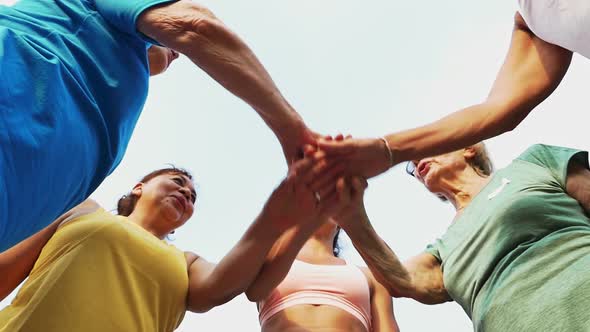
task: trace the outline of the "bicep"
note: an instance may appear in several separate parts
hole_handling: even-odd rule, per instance
[[[566,183],[566,192],[572,197],[578,201],[580,205],[584,208],[586,214],[590,215],[590,170],[580,163],[581,162],[571,161],[568,167],[568,173]]]
[[[210,262],[203,258],[190,253],[189,255],[186,255],[188,266],[189,287],[187,297],[187,309],[194,312],[203,312],[208,311],[211,307],[207,301],[208,297],[208,293],[210,277],[215,268],[216,264]]]
[[[428,253],[423,253],[412,258],[406,262],[404,264],[411,277],[413,288],[413,293],[411,297],[420,302],[427,304],[436,304],[451,301],[451,299],[444,286],[443,275],[440,263],[434,256]]]
[[[516,14],[515,23],[509,50],[488,97],[488,102],[503,105],[502,111],[499,115],[504,123],[507,123],[506,118],[510,120],[509,122],[513,128],[527,116],[530,111],[550,95],[559,84],[567,71],[572,58],[572,52],[555,45],[546,42],[534,35],[526,25],[520,14]]]

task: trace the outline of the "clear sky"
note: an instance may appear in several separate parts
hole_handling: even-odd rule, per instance
[[[247,42],[263,62],[282,91],[312,129],[325,134],[350,133],[356,137],[377,136],[427,123],[460,108],[484,100],[505,54],[510,38],[517,1],[419,1],[379,0],[369,1],[303,0],[295,1],[253,0],[247,1],[207,0],[202,2]],[[227,92],[184,57],[177,61],[167,73],[152,79],[148,101],[123,161],[119,167],[91,197],[108,209],[114,209],[118,197],[126,193],[145,173],[170,163],[193,171],[198,187],[196,213],[187,224],[176,232],[173,244],[217,262],[231,247],[258,213],[269,194],[287,172],[278,142],[253,110]],[[401,258],[405,259],[421,252],[430,241],[443,234],[453,215],[452,207],[439,201],[399,167],[371,181],[366,196],[367,209],[375,228]],[[516,130],[487,142],[498,169],[504,166],[530,145],[538,142],[588,149],[586,96],[590,66],[586,59],[575,57],[568,75],[559,89]],[[427,306],[405,299],[394,299],[395,313],[401,328],[406,331],[471,331],[473,326],[457,303]],[[229,303],[204,314],[187,314],[178,331],[259,331],[256,306],[240,296]],[[362,265],[351,244],[343,237],[346,258]],[[6,306],[14,295],[0,303],[0,308]]]

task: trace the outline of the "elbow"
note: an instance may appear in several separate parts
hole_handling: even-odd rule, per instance
[[[247,298],[250,302],[257,302],[261,300],[260,295],[254,289],[250,288],[244,292]]]
[[[225,43],[232,35],[231,31],[218,19],[214,16],[212,12],[202,6],[188,2],[186,9],[183,14],[172,20],[172,24],[176,26],[181,46],[177,51],[190,56],[190,51],[196,49],[209,48],[219,43]]]
[[[261,299],[262,298],[253,292],[246,292],[245,294],[248,300],[251,302],[258,303]]]
[[[268,294],[267,294],[262,291],[254,289],[248,289],[245,293],[245,294],[247,298],[250,302],[258,303],[258,302],[262,301],[268,297]]]
[[[191,293],[189,290],[187,305],[187,309],[192,312],[199,313],[205,313],[216,307],[224,304],[230,301],[234,298],[240,294],[239,292],[219,294],[221,292],[195,292]]]

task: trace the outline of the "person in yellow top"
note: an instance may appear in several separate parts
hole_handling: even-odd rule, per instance
[[[129,194],[119,200],[118,209],[119,215],[113,215],[91,201],[87,201],[66,213],[45,229],[10,249],[0,254],[0,300],[7,295],[28,276],[26,281],[11,304],[0,312],[0,331],[86,332],[173,331],[182,321],[185,311],[205,312],[230,300],[246,290],[256,279],[274,242],[284,233],[306,238],[313,233],[325,216],[336,213],[350,202],[350,188],[342,178],[338,178],[338,170],[321,158],[321,152],[312,152],[305,158],[292,165],[286,178],[271,195],[261,212],[239,241],[219,263],[214,264],[191,252],[183,252],[162,240],[171,232],[185,223],[192,215],[196,196],[191,175],[184,170],[173,168],[157,170],[144,177]]]

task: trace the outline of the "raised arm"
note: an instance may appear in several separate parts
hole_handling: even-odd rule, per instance
[[[349,236],[354,246],[368,266],[375,278],[387,289],[391,296],[412,298],[426,304],[434,304],[446,302],[451,300],[444,286],[442,272],[440,264],[435,257],[427,253],[420,254],[403,264],[396,255],[376,232],[370,223],[361,198],[355,209],[349,211],[337,219],[339,223]]]
[[[0,253],[0,275],[2,276],[0,284],[0,301],[10,294],[30,273],[43,248],[61,224],[70,220],[82,214],[95,210],[99,206],[93,201],[87,200],[64,214],[54,221],[50,225],[4,252]]]
[[[548,97],[557,87],[566,73],[571,61],[572,52],[544,41],[535,36],[527,26],[518,12],[515,17],[515,24],[508,53],[488,96],[482,103],[462,109],[428,125],[385,136],[393,156],[393,161],[383,157],[383,142],[376,139],[352,140],[341,143],[323,142],[321,147],[331,153],[350,155],[352,174],[362,174],[367,177],[375,176],[401,161],[413,160],[449,152],[471,145],[514,129],[534,108]]]
[[[202,258],[194,258],[189,268],[189,282],[188,309],[195,312],[205,312],[218,305],[225,303],[246,290],[254,282],[267,258],[270,250],[280,236],[286,231],[298,225],[303,229],[313,229],[314,225],[306,225],[315,222],[329,205],[331,196],[335,186],[333,178],[335,173],[338,169],[319,161],[307,158],[294,164],[287,177],[273,193],[267,202],[261,213],[248,229],[240,240],[218,264],[209,263]],[[313,191],[325,193],[327,203],[318,204],[314,196]]]
[[[282,145],[288,161],[293,161],[303,144],[314,144],[315,138],[300,117],[283,96],[264,67],[246,44],[206,8],[187,0],[182,0],[146,10],[140,17],[138,23],[138,30],[168,47],[186,55],[197,65],[228,90],[252,106],[275,133]]]
[[[246,291],[246,295],[251,302],[258,302],[266,298],[278,285],[287,275],[295,258],[305,243],[321,224],[321,221],[337,213],[350,202],[355,193],[351,191],[350,185],[342,178],[337,180],[336,191],[333,195],[323,198],[325,201],[321,214],[317,221],[311,223],[296,225],[283,234],[280,239],[276,242],[268,256],[264,265],[256,279]],[[337,172],[331,173],[337,175]]]
[[[291,228],[280,237],[273,246],[267,257],[263,266],[256,278],[244,293],[251,302],[258,302],[266,298],[274,288],[278,286],[287,275],[295,258],[305,243],[314,232],[320,224],[308,223],[308,224]]]

